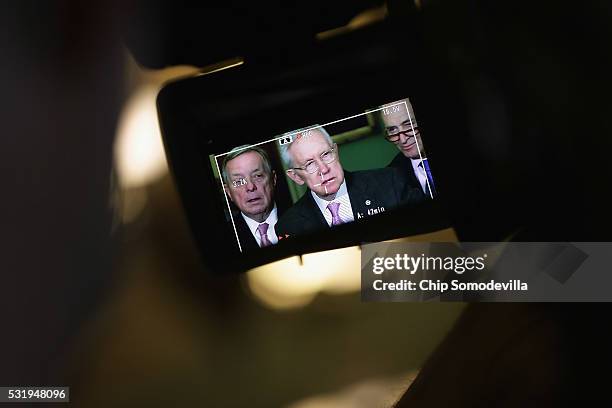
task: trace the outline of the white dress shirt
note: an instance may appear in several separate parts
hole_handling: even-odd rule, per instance
[[[327,208],[328,204],[335,202],[340,203],[339,211],[339,215],[343,223],[354,222],[354,218],[348,192],[346,185],[346,180],[343,181],[334,199],[330,201],[325,200],[321,198],[315,193],[311,191],[313,197],[323,215],[329,226],[332,226],[332,216],[331,211]]]
[[[262,222],[260,223],[248,217],[241,213],[242,216],[246,222],[249,229],[255,238],[257,243],[260,247],[262,246],[260,234],[257,230],[260,224],[266,223],[269,225],[266,236],[267,235],[270,242],[274,244],[278,243],[278,238],[275,231],[275,226],[278,220],[277,208],[275,203],[274,207],[267,218]]]
[[[421,185],[423,192],[428,196],[432,195],[431,194],[428,187],[427,174],[424,165],[420,165],[423,160],[427,160],[424,158],[422,159],[410,159],[415,174]]]

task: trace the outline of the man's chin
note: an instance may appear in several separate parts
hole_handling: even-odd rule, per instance
[[[243,213],[247,214],[247,215],[256,217],[261,215],[267,212],[267,207],[265,204],[261,203],[259,204],[247,207]]]
[[[418,159],[420,158],[418,150],[416,148],[414,149],[410,149],[406,151],[405,150],[401,150],[401,151],[406,158],[413,159]]]
[[[324,197],[336,194],[339,190],[339,186],[335,185],[335,183],[325,186],[328,188],[322,187],[317,191],[317,192],[319,196]]]

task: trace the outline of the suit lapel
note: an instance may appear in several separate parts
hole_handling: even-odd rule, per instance
[[[236,227],[237,232],[239,237],[241,246],[245,249],[260,248],[256,240],[245,221],[240,212],[236,212],[233,216]]]
[[[367,207],[365,205],[365,201],[368,200],[370,195],[368,191],[368,186],[364,183],[360,183],[356,182],[356,175],[350,172],[345,171],[345,178],[350,201],[353,214],[354,220],[358,220],[358,213],[361,213],[362,217],[367,211]]]
[[[417,176],[416,176],[414,167],[412,165],[412,161],[409,159],[407,159],[407,175],[409,179],[409,183],[414,186],[419,188],[422,192],[422,187],[420,182]]]
[[[404,173],[406,178],[409,185],[416,187],[422,190],[422,187],[419,180],[415,173],[414,167],[412,165],[412,161],[406,157],[400,152],[396,156],[389,166],[395,167]]]
[[[304,208],[306,211],[306,217],[313,222],[318,225],[322,225],[328,227],[327,222],[311,193],[308,189],[304,195],[308,195],[304,201]]]

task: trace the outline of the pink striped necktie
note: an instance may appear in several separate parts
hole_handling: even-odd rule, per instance
[[[336,202],[332,202],[327,205],[327,209],[329,210],[332,215],[332,226],[336,226],[342,224],[342,220],[339,215],[339,211],[340,203]]]
[[[267,232],[269,225],[268,223],[263,223],[258,226],[257,230],[260,236],[261,242],[261,247],[265,247],[271,245],[271,243],[267,235]]]

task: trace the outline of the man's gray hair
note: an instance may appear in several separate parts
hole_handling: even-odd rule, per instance
[[[230,183],[229,176],[227,173],[227,163],[233,159],[239,156],[248,152],[255,152],[261,156],[262,160],[263,168],[267,175],[271,176],[272,172],[272,168],[270,162],[269,157],[266,151],[257,146],[246,145],[242,145],[234,148],[228,154],[224,156],[222,164],[222,179],[224,184],[228,185]]]
[[[309,127],[302,130],[295,131],[286,133],[281,136],[292,136],[293,142],[285,144],[280,146],[280,153],[283,163],[288,170],[294,167],[293,159],[289,151],[290,148],[294,143],[297,136],[304,137],[309,137],[309,135],[305,133],[309,130],[315,130],[319,132],[323,135],[329,146],[332,146],[334,142],[328,132],[321,126],[316,125],[313,127]]]

